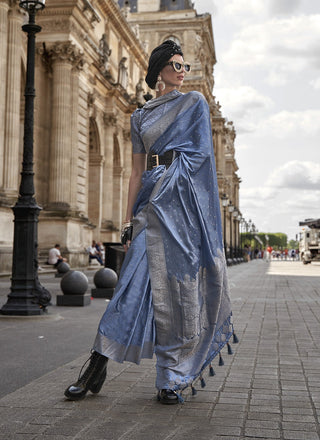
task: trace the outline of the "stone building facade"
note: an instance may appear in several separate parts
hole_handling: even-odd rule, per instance
[[[92,241],[114,242],[119,240],[119,230],[125,210],[128,182],[131,170],[130,114],[144,102],[143,95],[148,91],[144,79],[150,50],[167,38],[174,38],[182,44],[186,59],[192,63],[193,69],[184,86],[184,91],[195,89],[200,91],[206,96],[211,110],[219,186],[221,194],[228,192],[234,204],[238,203],[239,179],[236,174],[237,168],[234,156],[235,131],[221,115],[220,107],[211,92],[214,84],[213,67],[216,61],[210,14],[198,15],[189,1],[157,1],[137,0],[133,2],[108,0],[47,0],[45,9],[37,14],[36,21],[43,28],[36,38],[37,46],[35,87],[34,150],[35,196],[41,208],[38,230],[40,255],[45,256],[54,243],[60,243],[62,253],[73,267],[87,265],[88,259],[85,249]],[[3,98],[0,102],[0,217],[2,226],[0,230],[0,272],[8,272],[11,268],[13,233],[13,214],[11,208],[17,200],[23,151],[24,93],[26,70],[26,37],[20,26],[28,19],[19,6],[19,0],[0,0],[0,91]]]

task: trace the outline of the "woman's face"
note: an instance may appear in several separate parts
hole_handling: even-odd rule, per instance
[[[175,71],[172,65],[166,65],[162,70],[160,73],[162,81],[166,84],[166,89],[171,89],[178,88],[178,89],[182,86],[185,74],[185,70],[184,69],[180,72],[179,73]],[[173,61],[178,61],[179,63],[183,63],[184,61],[182,56],[178,54],[176,54],[170,58],[168,62]]]

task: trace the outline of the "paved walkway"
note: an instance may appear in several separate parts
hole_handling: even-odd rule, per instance
[[[202,390],[199,386],[197,397],[185,393],[186,402],[182,405],[170,407],[156,402],[154,385],[155,377],[154,360],[144,361],[140,366],[110,362],[108,369],[108,378],[99,395],[89,395],[81,402],[71,402],[64,399],[63,390],[75,379],[82,364],[88,357],[89,342],[94,336],[96,327],[105,305],[105,300],[95,299],[90,306],[79,308],[52,307],[47,318],[0,318],[1,366],[1,382],[5,379],[8,392],[0,400],[0,439],[43,440],[99,439],[118,440],[180,440],[187,438],[201,440],[238,440],[251,439],[320,440],[320,265],[303,265],[299,262],[272,262],[254,261],[228,269],[231,287],[236,332],[240,339],[239,344],[233,345],[234,355],[223,354],[225,365],[221,367],[214,363],[216,377],[206,377],[207,386]],[[42,283],[56,293],[60,287],[52,275],[41,275]],[[4,303],[8,280],[1,280],[0,285],[0,306]],[[30,373],[21,377],[23,370]]]

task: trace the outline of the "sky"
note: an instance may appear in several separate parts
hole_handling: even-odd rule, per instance
[[[220,103],[222,115],[229,121],[233,121],[237,134],[235,142],[236,158],[239,169],[237,173],[241,179],[240,190],[240,210],[246,221],[252,220],[259,232],[282,232],[287,234],[290,241],[302,230],[298,223],[308,218],[320,218],[320,0],[195,0],[195,8],[199,14],[209,12],[212,16],[217,62],[214,69],[215,83],[213,94]]]

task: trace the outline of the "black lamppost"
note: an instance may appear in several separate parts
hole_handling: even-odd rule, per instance
[[[241,257],[243,257],[243,229],[246,223],[245,219],[242,216],[240,219],[240,245],[241,253]]]
[[[237,220],[236,226],[237,234],[237,254],[238,258],[242,257],[241,242],[241,231],[240,233],[241,228],[241,224],[242,216],[240,211],[238,211],[238,215],[236,220]]]
[[[23,151],[23,160],[18,200],[13,208],[14,216],[14,235],[11,289],[7,302],[0,311],[3,315],[39,315],[43,313],[44,309],[50,301],[51,295],[40,283],[38,279],[38,218],[41,208],[37,205],[34,195],[33,146],[34,108],[34,100],[35,94],[34,83],[35,61],[35,34],[41,31],[41,27],[35,24],[35,18],[37,11],[45,8],[45,0],[20,0],[20,7],[24,8],[29,14],[29,22],[21,27],[28,35],[27,61],[25,100],[24,140]]]
[[[227,257],[227,254],[226,249],[227,251],[226,244],[226,208],[228,204],[228,196],[225,194],[223,194],[221,198],[222,202],[223,210],[223,225],[224,223],[223,231],[224,247],[225,253],[225,257]]]
[[[228,206],[228,210],[230,214],[230,237],[229,250],[230,248],[229,254],[229,258],[232,259],[233,257],[232,237],[232,228],[233,224],[232,217],[232,213],[234,209],[234,206],[232,204],[231,199]]]
[[[233,221],[233,257],[237,257],[237,245],[238,247],[237,240],[237,230],[236,223],[238,215],[238,211],[236,207],[234,207],[234,209],[232,213]]]

